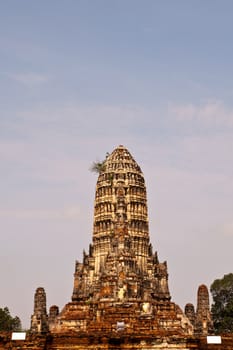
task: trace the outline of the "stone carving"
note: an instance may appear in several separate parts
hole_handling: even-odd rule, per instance
[[[93,238],[87,254],[84,250],[82,262],[76,262],[75,268],[72,301],[65,306],[59,315],[51,314],[50,332],[57,332],[98,330],[102,327],[115,330],[117,322],[124,322],[127,332],[133,332],[136,328],[164,330],[185,335],[190,333],[191,325],[189,320],[171,300],[168,284],[167,262],[160,263],[157,254],[150,243],[148,219],[147,198],[145,182],[141,169],[129,152],[124,146],[118,146],[106,159],[103,168],[98,177],[96,187],[94,209]]]

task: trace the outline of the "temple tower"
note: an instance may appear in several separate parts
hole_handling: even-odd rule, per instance
[[[194,306],[192,303],[189,303],[185,305],[185,314],[188,318],[193,326],[195,323],[196,316]]]
[[[44,288],[40,287],[38,289],[37,287],[34,297],[34,312],[32,316],[31,317],[31,332],[36,333],[43,333],[48,331],[48,317],[46,307],[46,294]]]
[[[124,146],[120,145],[106,159],[103,163],[97,181],[95,195],[93,233],[93,241],[89,248],[89,254],[84,252],[83,263],[76,262],[73,296],[72,301],[85,300],[92,298],[99,299],[102,294],[106,295],[106,290],[110,291],[108,297],[116,300],[120,298],[141,298],[147,295],[149,299],[158,298],[170,300],[170,296],[168,288],[168,276],[166,263],[159,263],[157,253],[153,253],[149,238],[147,199],[145,183],[141,169],[129,152]],[[124,276],[121,281],[118,276]]]
[[[93,237],[93,246],[94,248],[93,255],[95,259],[95,273],[98,275],[108,254],[111,250],[111,239],[114,234],[118,237],[128,235],[132,245],[131,247],[135,254],[138,265],[142,271],[146,271],[146,263],[148,255],[149,235],[146,191],[144,178],[140,168],[127,149],[122,146],[120,146],[109,155],[104,163],[104,170],[99,176],[97,181],[95,197]]]
[[[67,304],[57,316],[55,310],[51,314],[50,331],[55,333],[71,331],[76,332],[87,332],[102,333],[103,328],[108,334],[112,332],[125,331],[134,334],[144,334],[145,330],[152,334],[171,334],[181,336],[192,334],[193,328],[189,320],[178,306],[172,302],[168,286],[168,275],[166,262],[160,262],[150,242],[149,233],[147,201],[146,187],[143,174],[139,166],[126,148],[120,144],[100,165],[95,192],[93,230],[92,241],[87,252],[83,252],[83,262],[76,261],[75,268],[72,301]]]
[[[198,335],[204,335],[211,334],[213,331],[213,323],[210,310],[209,299],[209,294],[207,286],[203,284],[199,286],[197,293],[197,305],[196,312],[195,312],[193,304],[190,303],[186,304],[185,309],[185,315],[187,316],[191,323],[194,327],[194,333]]]
[[[213,329],[213,325],[210,311],[209,298],[209,294],[208,289],[206,285],[203,284],[199,286],[197,294],[197,302],[196,319],[195,330],[196,328],[196,333],[201,334],[206,334],[210,333]]]
[[[59,314],[59,307],[56,305],[52,305],[49,309],[49,313],[48,320],[49,328],[52,328],[56,322],[57,318],[57,317]]]

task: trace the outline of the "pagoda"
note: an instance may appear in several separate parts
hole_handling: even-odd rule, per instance
[[[98,176],[95,193],[92,243],[89,246],[88,252],[83,252],[83,262],[76,261],[74,276],[74,285],[71,299],[60,312],[56,305],[51,306],[48,315],[46,309],[46,295],[42,287],[38,288],[35,294],[34,311],[31,321],[31,335],[46,335],[46,349],[80,350],[89,349],[178,349],[182,350],[191,349],[198,349],[195,328],[198,323],[199,335],[202,328],[207,335],[208,331],[206,320],[209,316],[208,291],[204,290],[197,317],[192,305],[188,304],[185,314],[171,299],[168,282],[167,262],[160,262],[150,242],[147,197],[145,182],[141,169],[130,153],[124,146],[120,145],[102,162],[98,164]],[[205,316],[202,324],[199,314]]]
[[[99,165],[99,174],[96,186],[94,208],[93,238],[87,254],[84,250],[82,262],[76,261],[74,277],[74,285],[72,299],[56,317],[50,317],[49,327],[51,332],[96,332],[100,330],[109,332],[120,331],[134,332],[141,327],[156,334],[165,333],[175,335],[192,334],[193,328],[191,323],[178,306],[172,302],[168,285],[168,275],[166,262],[160,263],[156,252],[154,252],[150,242],[146,187],[143,172],[130,153],[124,146],[120,145]]]

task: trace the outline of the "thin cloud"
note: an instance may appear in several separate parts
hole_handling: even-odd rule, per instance
[[[77,126],[81,127],[86,126],[90,128],[95,128],[100,125],[103,128],[109,128],[111,121],[115,122],[114,128],[119,129],[130,126],[133,127],[135,123],[139,124],[147,122],[145,119],[152,119],[153,115],[154,115],[151,110],[135,105],[95,105],[69,104],[71,105],[60,106],[58,109],[57,106],[47,106],[49,108],[20,111],[19,116],[25,121],[38,121],[47,123],[50,122],[54,123],[65,122],[75,122]],[[90,126],[90,120],[92,121]]]
[[[169,110],[171,114],[175,115],[177,121],[182,122],[196,122],[201,123],[206,125],[228,127],[233,127],[233,110],[227,106],[221,101],[209,101],[204,104],[200,105],[196,105],[192,103],[187,104],[173,105],[170,106]]]

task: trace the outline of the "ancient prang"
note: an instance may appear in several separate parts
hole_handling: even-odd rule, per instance
[[[46,294],[44,288],[40,287],[36,290],[34,297],[34,312],[32,316],[31,317],[31,331],[34,333],[43,333],[47,332],[49,328],[48,323],[48,318],[46,304]]]
[[[185,313],[194,327],[194,333],[197,335],[204,335],[211,334],[213,331],[213,324],[210,311],[209,300],[209,295],[208,288],[204,285],[200,285],[198,289],[197,296],[197,305],[196,312],[195,312],[193,304],[190,303],[186,304],[185,309]]]
[[[126,148],[121,145],[108,155],[101,166],[96,187],[94,209],[93,237],[88,252],[83,252],[83,262],[77,261],[75,267],[73,292],[71,301],[67,303],[60,313],[57,306],[52,306],[48,316],[46,310],[46,298],[43,288],[37,288],[35,299],[35,306],[31,324],[31,334],[50,333],[50,341],[46,349],[129,349],[198,349],[198,344],[194,335],[208,334],[212,327],[208,291],[205,286],[201,286],[198,293],[198,303],[196,313],[192,304],[186,305],[185,312],[171,300],[168,283],[167,263],[160,261],[150,242],[146,188],[143,174],[139,166]]]

